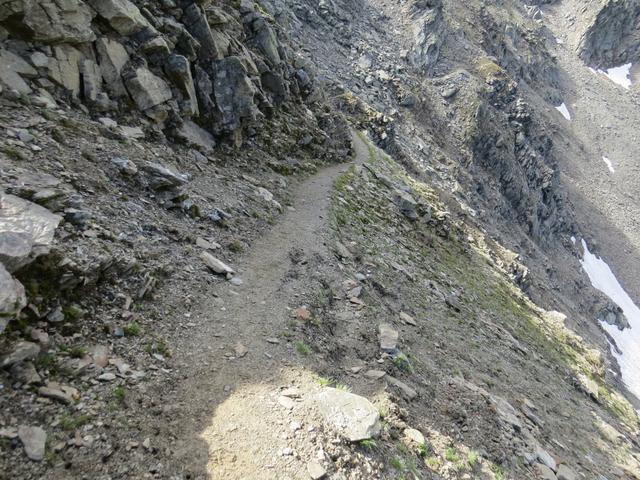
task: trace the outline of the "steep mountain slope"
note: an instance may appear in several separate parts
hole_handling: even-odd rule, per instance
[[[135,1],[17,0],[0,3],[1,175],[4,191],[0,205],[1,364],[0,478],[345,478],[639,479],[637,398],[626,387],[615,359],[615,340],[601,328],[600,319],[625,329],[631,321],[614,302],[592,287],[581,266],[581,239],[607,259],[633,298],[639,298],[636,175],[637,86],[625,89],[596,71],[638,61],[637,5],[630,1],[542,1],[533,6],[516,1],[388,0]]]

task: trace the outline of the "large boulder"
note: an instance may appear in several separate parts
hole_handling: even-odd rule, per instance
[[[233,131],[239,128],[243,119],[254,119],[260,114],[253,99],[257,93],[257,89],[248,76],[247,71],[240,57],[236,56],[229,56],[216,64],[216,73],[213,88],[216,103],[220,117],[220,122],[225,130]]]
[[[229,45],[224,43],[224,36],[214,35],[204,14],[199,6],[193,3],[185,8],[182,20],[188,31],[198,42],[201,45],[197,52],[199,60],[204,61],[219,60],[223,58],[225,54],[225,46],[227,50]]]
[[[145,67],[139,67],[129,72],[125,77],[125,85],[131,97],[134,101],[139,110],[147,110],[163,103],[171,99],[172,95],[170,88],[163,79],[155,75]]]
[[[155,30],[134,4],[128,0],[87,0],[90,5],[95,9],[100,16],[107,20],[110,26],[120,34],[125,36],[134,34],[146,29],[153,31]]]
[[[79,0],[16,0],[0,2],[0,19],[12,33],[16,33],[19,37],[26,34],[30,40],[48,43],[64,43],[73,44],[90,42],[95,40],[95,35],[91,28],[91,23],[93,16],[92,10],[83,2]]]
[[[105,37],[100,37],[95,44],[101,73],[108,91],[114,97],[121,97],[126,95],[126,90],[121,75],[123,69],[129,61],[129,56],[123,45],[116,41]]]
[[[12,195],[0,194],[0,260],[9,272],[13,272],[29,263],[38,256],[48,253],[53,242],[54,234],[61,217],[34,203]]]
[[[80,70],[79,66],[83,56],[80,51],[73,47],[68,45],[60,45],[53,48],[54,58],[49,59],[48,66],[48,71],[50,79],[69,91],[75,97],[79,96],[81,84],[80,75]]]
[[[22,94],[29,94],[32,90],[23,77],[36,77],[37,71],[23,59],[17,55],[7,50],[0,48],[0,83],[10,89],[17,91]]]
[[[376,437],[380,432],[381,428],[378,409],[365,398],[352,393],[332,388],[325,388],[313,397],[314,402],[326,421],[351,443]]]
[[[171,54],[168,58],[165,65],[165,71],[169,77],[182,91],[185,95],[189,104],[187,109],[191,116],[199,116],[198,102],[191,72],[189,60],[184,56],[176,54]]]

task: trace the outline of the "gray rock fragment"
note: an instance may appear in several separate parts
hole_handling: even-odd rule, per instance
[[[324,388],[322,391],[312,397],[315,403],[327,422],[332,426],[345,438],[351,442],[355,442],[376,437],[379,433],[381,428],[378,411],[366,398],[347,392],[331,388]]]
[[[46,440],[47,436],[46,432],[41,427],[20,426],[18,430],[18,436],[23,444],[25,452],[28,458],[35,461],[42,461],[44,457]]]
[[[30,342],[23,341],[15,344],[13,351],[3,357],[0,363],[0,368],[6,368],[23,361],[34,358],[40,352],[40,348],[37,344]]]

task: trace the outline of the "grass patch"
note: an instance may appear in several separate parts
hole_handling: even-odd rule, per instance
[[[479,455],[478,452],[471,450],[467,455],[467,464],[473,469],[477,464],[479,459]]]
[[[372,450],[377,448],[378,446],[375,440],[371,439],[367,439],[360,441],[358,444],[367,450]]]
[[[350,387],[346,385],[341,383],[337,383],[335,386],[335,389],[345,392],[351,392],[351,388]]]
[[[310,348],[303,342],[299,341],[300,342],[296,342],[295,347],[297,352],[302,355],[304,356],[308,356],[311,352]]]
[[[65,414],[60,417],[59,421],[59,425],[63,430],[68,431],[72,431],[76,430],[84,425],[89,422],[89,417],[86,415],[81,415],[73,416]]]
[[[413,373],[414,371],[413,367],[408,356],[401,352],[393,358],[393,362],[395,366],[404,371],[408,373]]]
[[[454,463],[459,461],[459,456],[455,448],[453,447],[449,447],[445,450],[444,454],[444,458],[448,461]]]
[[[132,322],[123,327],[123,329],[125,336],[132,337],[140,336],[142,333],[142,327],[136,322]]]

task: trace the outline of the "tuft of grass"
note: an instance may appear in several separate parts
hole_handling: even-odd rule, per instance
[[[502,468],[498,465],[493,464],[490,468],[492,472],[494,475],[494,479],[497,480],[503,480],[504,478],[504,472]]]
[[[449,447],[445,450],[444,457],[447,461],[448,461],[453,463],[459,461],[459,457],[454,447]]]
[[[436,471],[440,469],[442,463],[439,457],[435,455],[433,455],[426,458],[425,462],[428,467],[432,470]]]
[[[233,252],[234,253],[240,253],[244,251],[244,246],[242,242],[239,240],[235,239],[230,242],[228,246],[229,250]]]
[[[467,458],[467,464],[473,469],[476,465],[478,461],[479,457],[479,456],[478,452],[472,450],[468,453]]]
[[[71,431],[76,430],[87,423],[89,419],[87,415],[83,415],[73,416],[65,414],[60,417],[59,422],[59,427],[66,431]]]
[[[296,351],[300,354],[306,356],[310,354],[311,352],[310,348],[303,342],[300,341],[295,344]]]
[[[393,358],[393,363],[399,368],[409,373],[413,373],[413,367],[410,362],[409,357],[405,354],[401,352]]]
[[[372,439],[364,439],[366,440],[361,440],[359,443],[362,447],[368,450],[372,450],[377,448],[378,446],[376,441]]]
[[[315,376],[314,379],[319,385],[324,387],[326,386],[330,386],[333,382],[333,380],[327,377]]]
[[[168,346],[164,340],[160,339],[152,343],[148,343],[145,347],[145,352],[150,355],[155,354],[159,354],[167,358],[171,357],[171,353]]]
[[[57,361],[55,355],[50,353],[46,353],[38,356],[34,362],[34,364],[37,370],[50,369],[56,365]]]
[[[430,452],[430,448],[426,443],[422,443],[424,444],[418,445],[417,450],[418,455],[423,458],[426,458],[427,456]]]
[[[335,386],[336,389],[342,391],[347,392],[351,392],[351,388],[350,387],[346,385],[341,383],[337,383]]]
[[[113,396],[115,400],[121,404],[124,404],[126,397],[126,390],[123,386],[119,386],[114,388],[113,392]]]
[[[74,346],[70,348],[68,352],[71,357],[74,358],[84,358],[87,353],[87,349],[81,346]]]
[[[390,461],[391,466],[400,472],[404,472],[405,470],[405,465],[403,461],[400,457],[393,457]]]
[[[136,336],[140,336],[142,332],[142,327],[136,322],[132,322],[123,327],[124,335],[132,337]]]

